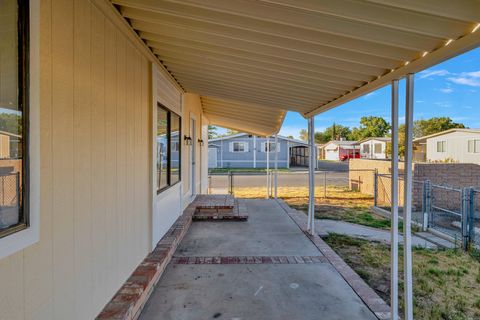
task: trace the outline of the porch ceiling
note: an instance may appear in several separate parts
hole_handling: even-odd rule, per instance
[[[476,31],[480,21],[480,0],[364,0],[257,0],[112,0],[124,17],[186,91],[201,94],[207,112],[216,103],[210,117],[215,124],[237,124],[238,129],[254,132],[258,122],[277,131],[286,110],[297,111],[307,117],[320,113],[378,88],[409,73],[417,72],[449,58],[474,48],[480,44],[480,31]],[[237,102],[220,106],[219,101]]]

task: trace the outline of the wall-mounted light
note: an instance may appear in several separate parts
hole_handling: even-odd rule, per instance
[[[190,136],[188,136],[184,135],[184,139],[185,145],[192,145],[192,140]]]
[[[204,146],[204,141],[202,139],[198,139],[198,142],[200,146]]]

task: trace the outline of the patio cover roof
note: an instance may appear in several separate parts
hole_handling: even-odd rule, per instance
[[[215,124],[261,135],[269,135],[278,131],[287,110],[296,111],[307,117],[318,114],[383,86],[409,73],[417,72],[476,47],[480,44],[480,1],[476,0],[340,0],[166,0],[112,0],[121,13],[185,91],[201,94],[205,115]]]

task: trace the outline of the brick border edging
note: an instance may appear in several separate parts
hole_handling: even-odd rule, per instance
[[[223,212],[205,213],[201,213],[196,210],[193,215],[192,218],[193,221],[238,221],[242,222],[243,221],[247,221],[249,217],[247,210],[246,205],[244,200],[235,199],[235,203],[233,208],[233,212]],[[223,209],[224,207],[209,206],[205,208],[212,209]]]
[[[327,259],[330,263],[344,279],[347,283],[366,305],[374,314],[378,319],[383,320],[390,319],[391,313],[390,308],[387,304],[362,278],[322,239],[316,234],[312,236],[307,233],[307,217],[304,213],[290,207],[281,199],[277,199],[277,202],[280,206],[307,236],[312,242]]]
[[[183,213],[175,222],[158,243],[156,247],[147,256],[133,272],[127,280],[95,319],[100,320],[134,320],[138,318],[154,287],[160,278],[173,255],[189,228],[192,222],[192,216],[195,210],[195,200],[183,211]]]

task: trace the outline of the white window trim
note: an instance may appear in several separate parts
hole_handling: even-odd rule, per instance
[[[480,139],[468,139],[467,142],[467,153],[470,154],[475,154],[480,153],[480,150],[477,151],[476,148],[476,142],[479,141],[480,141]],[[473,151],[468,151],[469,147],[469,144],[472,140],[473,142]]]
[[[0,259],[10,255],[38,242],[40,233],[40,96],[39,92],[40,76],[39,42],[40,36],[39,14],[40,10],[39,0],[31,0],[29,4],[30,8],[30,16],[29,20],[30,26],[30,44],[29,53],[30,57],[29,76],[30,81],[29,94],[29,188],[29,227],[0,239]]]
[[[261,152],[266,153],[267,153],[265,149],[266,145],[266,142],[262,142],[261,145]],[[271,153],[280,152],[281,148],[280,145],[280,141],[278,144],[278,148],[277,152],[276,150],[270,150],[269,153]],[[273,141],[269,141],[270,145],[275,145],[275,142]]]
[[[445,153],[446,151],[446,149],[447,145],[446,140],[439,140],[437,141],[436,142],[436,152],[439,153]],[[438,146],[440,142],[442,145],[442,149],[440,152]]]
[[[240,141],[234,141],[230,142],[230,152],[235,153],[243,153],[248,152],[248,142]],[[243,144],[243,151],[235,151],[234,148],[235,143]]]

